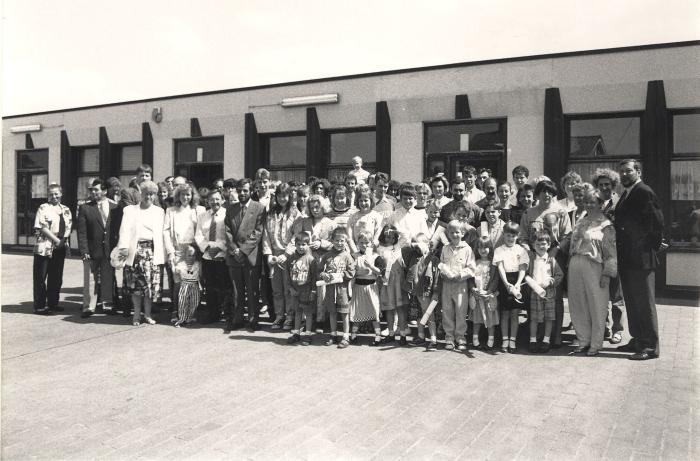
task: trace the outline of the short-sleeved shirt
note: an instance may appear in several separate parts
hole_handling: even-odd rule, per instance
[[[45,203],[39,206],[36,214],[34,226],[35,230],[46,229],[50,230],[57,237],[62,239],[69,237],[72,229],[72,215],[70,209],[63,204],[53,205],[49,203]],[[50,257],[53,253],[55,243],[38,231],[36,243],[34,247],[34,253],[38,255]],[[60,223],[62,217],[65,227],[63,235],[58,235],[60,228]]]
[[[508,272],[518,272],[521,265],[529,265],[529,256],[526,250],[522,246],[515,244],[511,247],[504,245],[499,246],[495,250],[492,264],[497,266],[501,262],[503,262],[505,271]]]

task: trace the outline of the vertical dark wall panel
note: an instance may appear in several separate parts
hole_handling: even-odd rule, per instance
[[[25,149],[34,149],[34,145],[33,140],[30,133],[26,133],[25,136]]]
[[[306,116],[307,128],[306,132],[307,140],[307,176],[314,176],[321,177],[325,176],[327,167],[327,160],[325,155],[323,155],[323,134],[321,130],[316,108],[312,107],[306,109]]]
[[[149,165],[153,168],[153,138],[149,122],[143,122],[142,127],[142,162]]]
[[[558,88],[547,88],[545,92],[544,135],[544,174],[549,177],[558,185],[559,179],[566,173],[567,155],[567,150],[565,144],[565,132],[564,119],[561,101],[560,93]],[[510,170],[514,165],[509,165]]]
[[[77,160],[73,154],[66,131],[62,129],[60,137],[61,174],[60,179],[63,191],[62,203],[69,207],[75,213],[77,201]]]
[[[99,147],[100,169],[100,178],[103,180],[113,175],[117,171],[118,165],[115,169],[114,158],[111,154],[111,148],[107,132],[105,127],[99,127]]]
[[[662,80],[648,81],[645,111],[642,120],[641,146],[642,168],[643,180],[654,190],[662,204],[667,230],[670,224],[670,175],[669,128],[668,113],[666,105],[664,84]],[[666,258],[665,254],[660,257],[660,266],[656,273],[656,283],[658,290],[666,286]]]
[[[376,159],[377,171],[384,172],[391,175],[391,121],[388,109],[388,105],[386,101],[380,101],[376,103]]]
[[[466,119],[471,118],[471,113],[470,111],[468,95],[466,93],[461,95],[456,95],[455,100],[455,119]]]
[[[199,118],[191,118],[190,121],[190,137],[196,138],[197,137],[202,137],[202,133],[198,119]]]
[[[247,178],[253,178],[257,169],[261,167],[262,165],[260,161],[260,146],[258,133],[253,113],[246,113],[244,120],[244,173]]]

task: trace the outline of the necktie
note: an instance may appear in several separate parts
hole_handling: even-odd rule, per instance
[[[103,200],[103,201],[99,203],[100,212],[102,217],[103,223],[105,226],[107,221],[108,217],[107,200]]]
[[[59,206],[59,230],[57,236],[59,239],[63,239],[65,235],[66,228],[66,224],[63,215],[62,210]]]
[[[216,213],[212,213],[212,218],[210,223],[209,236],[209,241],[216,241],[216,237],[217,233],[215,218],[216,220]]]

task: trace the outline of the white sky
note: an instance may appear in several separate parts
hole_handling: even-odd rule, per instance
[[[2,114],[9,115],[171,95],[412,67],[528,55],[700,39],[700,1],[696,0],[383,0],[191,0],[2,0]]]

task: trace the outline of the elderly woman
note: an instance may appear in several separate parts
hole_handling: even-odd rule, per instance
[[[36,214],[34,226],[36,233],[36,242],[34,248],[33,281],[34,313],[44,315],[63,310],[58,304],[62,281],[64,264],[72,225],[72,217],[70,209],[60,203],[62,196],[62,187],[56,183],[48,185],[48,201],[39,207]]]
[[[144,309],[145,321],[149,324],[156,324],[151,317],[152,302],[157,299],[160,292],[160,267],[164,262],[164,245],[163,232],[164,212],[157,202],[158,187],[153,181],[144,181],[140,186],[141,195],[139,204],[125,207],[119,235],[118,245],[120,256],[126,259],[124,270],[124,283],[126,291],[131,294],[134,311],[133,321],[134,327],[139,325],[142,305]]]
[[[617,273],[615,230],[612,223],[604,214],[602,210],[603,199],[598,190],[587,190],[583,199],[586,215],[579,220],[571,236],[568,287],[570,313],[578,341],[578,347],[572,352],[578,354],[586,352],[587,356],[596,356],[603,345],[605,324],[608,304],[610,279],[615,277]]]
[[[204,207],[198,204],[199,200],[196,189],[189,184],[183,184],[176,187],[173,193],[173,205],[166,210],[165,214],[163,230],[164,247],[169,267],[169,277],[173,281],[172,296],[171,323],[178,320],[177,295],[179,291],[180,280],[178,275],[172,272],[178,263],[184,260],[183,250],[192,244],[196,244],[195,239],[195,233],[198,216],[203,215],[206,211]]]

